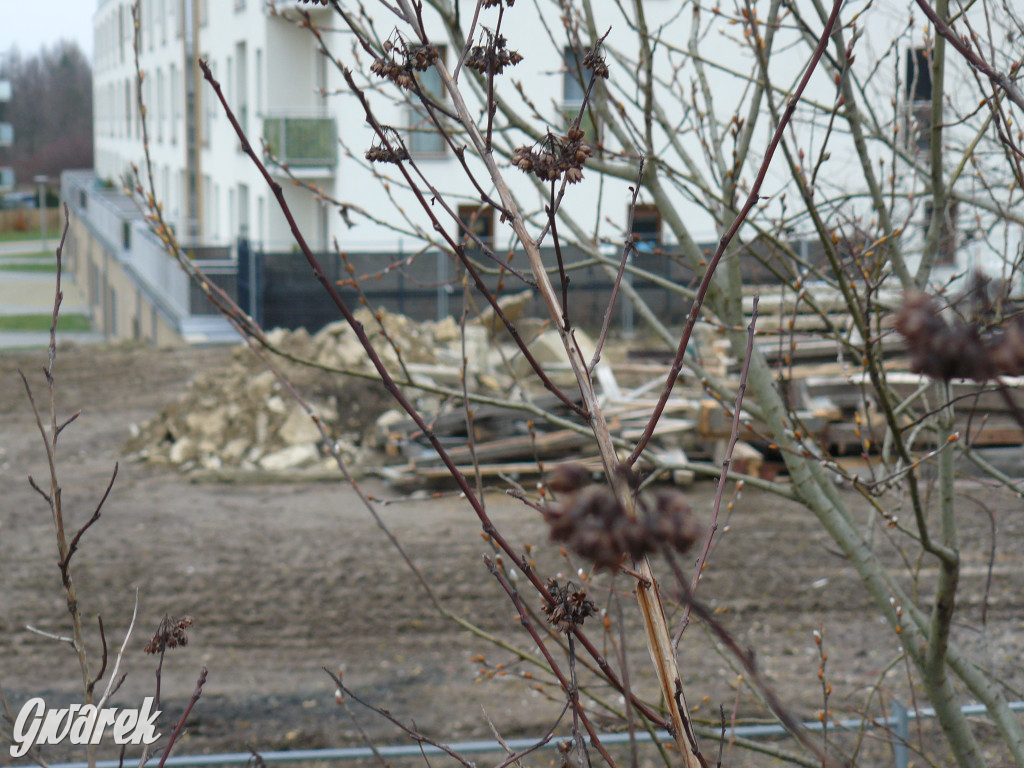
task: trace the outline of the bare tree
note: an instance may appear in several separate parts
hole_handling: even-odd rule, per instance
[[[16,48],[4,59],[4,66],[0,74],[11,81],[11,99],[7,108],[7,120],[13,126],[14,142],[7,152],[7,162],[22,181],[30,181],[37,173],[57,177],[62,170],[91,167],[93,159],[92,76],[90,64],[75,43],[63,42],[23,58]]]
[[[563,690],[573,718],[574,747],[583,760],[583,730],[604,760],[613,763],[581,705],[575,670],[582,659],[625,697],[625,716],[668,728],[687,766],[709,764],[688,712],[675,651],[691,613],[721,636],[771,709],[820,765],[845,760],[808,735],[761,680],[755,661],[722,630],[695,592],[717,529],[708,530],[694,574],[677,566],[677,553],[698,542],[684,502],[674,492],[641,491],[637,469],[682,370],[689,368],[732,411],[732,445],[742,424],[750,424],[778,449],[792,482],[784,487],[749,476],[742,479],[803,503],[854,569],[933,708],[958,766],[985,765],[977,730],[959,708],[964,695],[983,703],[1007,755],[1024,766],[1024,736],[995,666],[966,652],[954,638],[961,567],[955,475],[959,461],[971,462],[1011,494],[1021,487],[987,463],[974,446],[951,380],[965,377],[1002,394],[1020,419],[1009,376],[1022,373],[1019,324],[1007,318],[1009,289],[1020,283],[1021,157],[1013,45],[1022,25],[1009,6],[984,2],[961,8],[918,0],[927,20],[883,4],[853,10],[816,1],[656,8],[654,3],[514,5],[506,0],[481,0],[472,8],[437,0],[425,5],[404,0],[367,7],[330,0],[331,15],[296,14],[343,77],[345,94],[366,118],[366,145],[350,155],[393,191],[401,218],[363,210],[356,199],[336,201],[349,216],[416,235],[453,255],[473,296],[487,304],[545,386],[573,411],[573,428],[591,434],[606,482],[596,486],[570,468],[548,479],[543,499],[516,492],[550,520],[554,538],[601,567],[632,577],[662,701],[643,701],[629,688],[627,666],[607,660],[581,628],[590,606],[577,586],[548,582],[490,520],[477,483],[460,471],[408,394],[415,385],[404,371],[391,371],[322,268],[292,217],[281,188],[236,120],[208,66],[202,66],[247,152],[263,173],[315,275],[361,342],[382,382],[439,453],[502,559],[488,565]],[[787,364],[770,360],[758,344],[744,291],[750,259],[759,259],[792,298],[786,311],[817,313],[837,359],[848,362],[846,379],[860,388],[865,469],[854,474],[813,437],[788,389]],[[628,301],[674,356],[642,438],[625,442],[608,429],[594,377],[608,328],[605,322],[594,354],[585,354],[575,335],[569,274],[561,249],[570,242],[607,271],[613,286],[607,302]],[[598,207],[572,205],[579,183],[632,191],[630,219],[639,203],[655,206],[673,241],[659,257],[691,269],[695,285],[664,284],[691,307],[681,330],[666,325],[622,275],[652,276],[631,263],[633,227],[603,209],[611,195],[590,195]],[[572,394],[554,384],[500,307],[501,285],[513,279],[536,291],[560,336],[577,383]],[[520,15],[539,30],[583,95],[571,115],[535,102],[513,73],[529,64],[505,35]],[[437,180],[410,150],[409,129],[384,120],[409,110],[458,158],[461,176]],[[686,354],[698,322],[719,329],[744,367],[737,380],[712,375]],[[459,198],[492,206],[530,269],[522,272],[458,217]],[[897,387],[885,357],[896,310],[900,327],[919,349],[912,366],[932,379]],[[687,618],[671,628],[651,557],[664,554]],[[949,325],[939,311],[972,284],[968,268],[976,264],[1003,282],[975,281],[972,316]],[[549,627],[540,629],[505,571],[510,562],[544,601]],[[257,347],[268,340],[226,297],[213,296]],[[865,529],[836,480],[847,482],[875,511]],[[772,332],[779,347],[792,353],[798,340],[783,316]],[[888,536],[905,558],[898,568],[882,557],[875,539]],[[355,33],[352,49],[331,45],[330,23]],[[156,227],[176,249],[151,193],[149,204]],[[702,227],[713,229],[718,245],[710,254],[699,245]],[[441,92],[425,87],[422,72],[436,73]],[[558,263],[550,268],[540,251],[550,243]],[[675,468],[671,460],[649,456],[656,466]],[[725,453],[719,491],[731,469]],[[469,422],[473,397],[462,393]]]

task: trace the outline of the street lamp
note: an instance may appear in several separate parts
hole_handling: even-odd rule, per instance
[[[47,251],[46,238],[46,211],[45,207],[46,199],[46,185],[49,178],[45,175],[36,175],[33,180],[39,185],[38,189],[40,218],[40,223],[42,246],[43,251]]]

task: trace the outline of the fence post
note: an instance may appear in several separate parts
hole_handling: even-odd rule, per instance
[[[900,702],[893,700],[892,705],[893,713],[894,739],[893,743],[895,768],[908,768],[909,758],[908,744],[909,740],[909,732],[908,711]]]

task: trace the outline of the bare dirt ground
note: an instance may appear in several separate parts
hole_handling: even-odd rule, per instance
[[[164,614],[194,616],[189,645],[168,653],[162,676],[165,734],[186,703],[203,664],[210,677],[176,754],[363,745],[353,719],[333,701],[334,685],[322,669],[344,666],[346,683],[358,694],[441,740],[492,738],[488,717],[505,737],[539,735],[549,727],[559,707],[520,673],[537,669],[440,617],[346,483],[199,484],[170,470],[123,462],[100,522],[86,534],[72,564],[94,666],[100,658],[96,616],[102,616],[112,656],[121,643],[138,593],[138,623],[122,664],[128,676],[113,703],[126,707],[154,691],[155,660],[141,651]],[[737,501],[699,592],[742,643],[756,650],[762,670],[800,718],[813,718],[823,702],[813,630],[825,626],[833,716],[846,717],[881,679],[884,695],[911,703],[894,636],[877,617],[853,572],[806,510],[770,494],[745,490]],[[49,512],[26,478],[48,479],[43,448],[16,369],[23,368],[44,405],[43,353],[0,353],[0,684],[14,712],[32,695],[57,706],[81,700],[81,680],[72,650],[25,627],[66,636],[70,625],[56,565],[56,547]],[[63,348],[57,360],[60,414],[83,413],[63,436],[58,465],[67,519],[72,530],[89,517],[106,486],[131,424],[145,421],[178,395],[195,372],[214,369],[229,352],[215,349],[157,350],[134,346]],[[962,534],[965,563],[956,639],[1018,691],[1024,687],[1024,520],[1019,501],[964,480]],[[473,512],[456,498],[424,498],[381,506],[379,511],[450,610],[535,656],[512,606],[482,564],[489,550]],[[679,650],[689,704],[713,722],[720,706],[741,716],[765,714],[748,688],[736,688],[737,667],[695,623],[687,629]],[[497,491],[487,496],[490,513],[512,541],[533,544],[541,573],[574,570],[549,543],[537,513]],[[592,593],[617,622],[621,604],[633,683],[644,693],[653,689],[626,579],[618,578],[619,603],[597,588]],[[394,726],[349,702],[362,729],[378,744],[404,741]],[[714,485],[705,481],[687,492],[704,519],[710,514]],[[612,660],[620,632],[604,635],[598,619],[586,626]],[[998,529],[984,628],[981,624],[992,535],[988,508]],[[81,749],[62,745],[45,751],[49,760],[82,759]],[[508,672],[481,682],[479,653]],[[729,765],[768,765],[770,760],[733,753]],[[382,498],[398,494],[372,480],[363,489]],[[875,539],[897,563],[885,530],[877,529]],[[933,564],[924,560],[923,593],[928,594]],[[618,707],[618,695],[597,687],[594,692]],[[886,748],[877,747],[880,764],[892,764]],[[670,571],[656,564],[669,593]],[[599,725],[612,724],[594,708]],[[530,764],[548,764],[551,752]]]

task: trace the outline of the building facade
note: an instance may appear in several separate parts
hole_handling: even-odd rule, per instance
[[[290,229],[262,176],[248,158],[213,91],[194,62],[205,59],[253,146],[266,146],[288,169],[267,163],[309,244],[316,250],[401,255],[438,241],[433,224],[393,166],[368,163],[364,154],[377,142],[358,99],[301,18],[309,12],[327,49],[343,58],[381,123],[394,127],[422,172],[450,204],[448,210],[432,207],[441,227],[461,239],[460,220],[499,251],[515,245],[466,177],[460,160],[407,95],[388,92],[369,71],[369,59],[331,9],[312,3],[253,0],[141,0],[139,26],[141,85],[136,75],[130,0],[99,0],[94,22],[95,174],[108,188],[147,174],[138,96],[145,107],[154,186],[164,214],[185,246],[222,251],[229,261],[240,237],[259,250],[284,251],[294,248]],[[736,172],[740,193],[756,171],[756,159],[732,171],[708,146],[727,147],[729,131],[740,131],[757,77],[755,49],[730,31],[736,20],[707,21],[667,0],[644,3],[646,26],[660,31],[652,69],[661,97],[649,140],[675,167],[679,183],[668,175],[664,191],[695,242],[714,243],[721,233],[713,187],[703,199],[695,179],[717,180]],[[864,78],[865,128],[872,140],[912,270],[933,217],[926,191],[931,90],[928,36],[913,32],[905,8],[887,2],[872,10],[870,29],[858,43],[857,73]],[[520,4],[503,16],[502,33],[526,58],[500,85],[522,119],[562,132],[583,101],[585,80],[579,76],[582,48],[562,45],[564,17],[556,4],[547,12]],[[583,123],[603,165],[627,170],[601,178],[586,170],[584,183],[571,187],[562,204],[581,235],[614,252],[621,246],[629,220],[638,239],[666,248],[679,247],[654,200],[644,192],[632,210],[630,190],[637,161],[620,153],[629,137],[610,129],[591,113]],[[853,138],[842,122],[829,127],[829,105],[837,103],[837,85],[822,67],[808,87],[786,141],[819,162],[813,177],[822,193],[838,199],[828,226],[852,231],[877,225]],[[955,200],[947,206],[934,278],[941,283],[976,266],[998,274],[1020,246],[1019,226],[1003,227],[996,238],[978,222],[959,222]],[[607,41],[614,78],[601,87],[607,109],[643,111],[644,86],[632,22],[625,23],[616,4],[595,4],[593,28],[611,30]],[[792,39],[771,56],[775,109],[781,109],[805,66],[810,49],[798,24],[783,24],[776,33]],[[951,56],[947,76],[967,87],[947,89],[950,146],[969,146],[975,127],[958,118],[977,107],[969,71]],[[764,208],[786,225],[786,193],[796,197],[792,174],[780,151],[766,179]],[[547,189],[512,168],[505,177],[525,210],[543,224]],[[431,68],[418,75],[420,88],[446,103],[438,75]],[[965,197],[986,195],[986,179],[964,176],[957,182]],[[797,240],[816,237],[805,215],[789,234]],[[466,89],[484,127],[483,93],[479,85]],[[425,22],[438,41],[446,40],[440,20],[428,8]],[[450,72],[457,66],[457,53],[442,42],[437,46]],[[490,194],[495,194],[481,166],[469,157],[466,163]],[[386,18],[376,29],[384,40],[394,27]],[[697,75],[692,66],[695,55],[709,64]],[[713,94],[716,102],[713,120],[705,112]],[[758,110],[769,110],[767,98],[759,99]],[[752,138],[766,144],[770,131]]]

